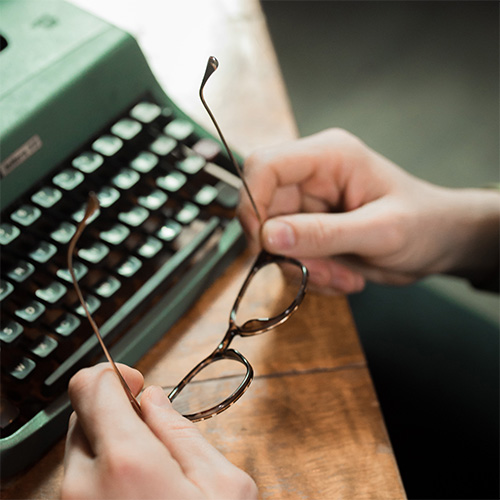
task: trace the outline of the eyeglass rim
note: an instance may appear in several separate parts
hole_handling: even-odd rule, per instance
[[[223,339],[212,353],[200,362],[171,390],[168,396],[172,403],[178,395],[192,380],[195,376],[212,363],[224,359],[230,359],[238,361],[246,367],[247,371],[239,385],[229,396],[219,403],[208,409],[190,414],[183,414],[183,416],[193,422],[197,422],[211,418],[226,410],[240,399],[253,380],[253,368],[247,359],[236,349],[229,348],[229,344],[236,334],[243,337],[256,335],[270,330],[280,325],[288,319],[299,306],[304,297],[308,278],[307,268],[298,260],[290,257],[270,253],[262,249],[257,257],[242,286],[235,301],[230,317],[230,325]],[[286,262],[295,265],[302,271],[302,280],[297,294],[291,304],[281,313],[265,320],[265,325],[257,329],[244,330],[244,325],[250,322],[257,321],[263,323],[263,319],[250,320],[241,326],[237,325],[235,319],[239,304],[253,276],[267,264]]]
[[[284,323],[298,308],[305,297],[309,273],[306,267],[298,260],[292,257],[269,253],[263,248],[258,255],[251,269],[241,287],[232,308],[230,315],[230,322],[238,334],[244,337],[264,333]],[[289,263],[299,268],[302,273],[301,282],[297,294],[291,304],[285,310],[278,314],[269,318],[257,318],[246,321],[243,325],[237,325],[236,316],[240,303],[251,280],[258,271],[267,265],[273,264],[271,263]],[[245,328],[245,325],[256,322],[261,325],[257,328]]]
[[[199,422],[213,417],[223,412],[238,401],[243,395],[249,387],[254,377],[254,372],[252,367],[248,360],[237,350],[232,348],[222,351],[215,351],[209,356],[196,365],[182,380],[178,385],[171,390],[168,396],[169,400],[173,403],[176,398],[195,376],[208,366],[218,361],[225,359],[233,360],[243,364],[246,368],[246,373],[239,385],[231,394],[219,403],[205,410],[188,414],[183,414],[184,417],[193,422]]]

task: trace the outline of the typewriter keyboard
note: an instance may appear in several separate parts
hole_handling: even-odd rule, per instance
[[[99,210],[80,238],[74,261],[75,272],[89,308],[109,346],[123,334],[123,325],[132,320],[137,312],[153,303],[159,290],[171,287],[194,263],[200,260],[233,217],[238,198],[238,179],[223,167],[225,159],[216,142],[199,136],[191,122],[150,101],[141,101],[111,123],[99,136],[95,137],[3,213],[0,226],[1,270],[0,286],[1,318],[0,332],[2,380],[0,422],[2,437],[12,434],[66,390],[69,379],[76,370],[101,356],[98,345],[74,291],[66,262],[68,244],[84,214],[89,192],[95,192],[100,203]]]

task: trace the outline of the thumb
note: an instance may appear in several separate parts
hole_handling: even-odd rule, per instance
[[[225,458],[212,446],[205,440],[196,426],[177,412],[173,407],[169,399],[161,387],[155,386],[150,386],[143,393],[141,400],[144,421],[157,437],[168,449],[174,459],[180,463],[185,473],[195,476],[207,470],[206,464],[212,464],[216,467],[229,464]]]
[[[364,255],[380,238],[373,216],[361,208],[355,211],[337,214],[327,213],[299,214],[280,216],[267,220],[263,226],[261,236],[263,246],[267,251],[302,258],[316,258],[350,253]]]

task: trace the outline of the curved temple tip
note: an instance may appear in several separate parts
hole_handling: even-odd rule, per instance
[[[89,194],[89,198],[88,203],[93,207],[98,207],[99,205],[99,201],[97,196],[95,192],[91,191]]]
[[[214,72],[218,67],[219,63],[216,57],[212,56],[210,56],[208,60],[208,64],[212,66]]]
[[[213,73],[218,68],[219,64],[218,60],[213,56],[210,56],[207,62],[206,70],[202,82],[200,89],[200,91],[201,91],[209,78]]]
[[[97,196],[94,192],[90,192],[89,195],[85,212],[82,222],[85,226],[88,222],[88,221],[100,207],[100,204]]]

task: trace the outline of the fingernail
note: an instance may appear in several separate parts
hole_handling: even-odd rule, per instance
[[[294,247],[296,243],[296,237],[292,226],[285,222],[277,220],[269,220],[264,224],[263,231],[263,237],[265,241],[265,245],[268,250],[276,252],[288,250]]]
[[[152,386],[148,388],[149,395],[148,393],[148,398],[151,404],[155,405],[155,406],[164,408],[170,406],[170,402],[167,396],[162,388],[158,386]]]

